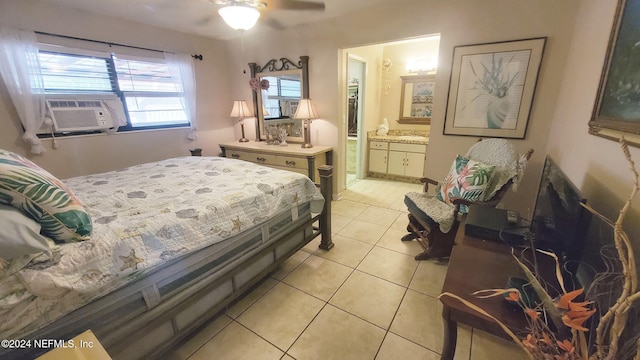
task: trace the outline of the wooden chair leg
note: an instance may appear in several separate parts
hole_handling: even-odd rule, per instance
[[[420,237],[418,233],[422,227],[416,220],[412,215],[410,212],[408,215],[409,222],[407,225],[406,229],[408,233],[401,238],[401,241],[411,241]]]
[[[439,228],[431,228],[422,223],[410,213],[408,215],[409,221],[407,228],[408,233],[401,238],[402,241],[408,241],[417,240],[424,250],[423,252],[415,256],[415,260],[424,260],[433,258],[437,259],[446,258],[450,256],[454,242],[457,226],[455,226],[447,233],[442,233]]]
[[[417,238],[418,236],[412,232],[405,235],[401,238],[401,241],[411,241]]]

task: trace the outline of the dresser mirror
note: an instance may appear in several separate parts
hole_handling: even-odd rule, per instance
[[[256,130],[256,139],[267,141],[282,138],[281,133],[286,132],[286,142],[303,142],[303,131],[302,120],[293,118],[300,99],[309,97],[308,76],[308,56],[301,56],[297,64],[286,58],[269,60],[263,67],[253,62],[249,64],[251,75],[251,85],[253,92],[254,109],[258,123]]]

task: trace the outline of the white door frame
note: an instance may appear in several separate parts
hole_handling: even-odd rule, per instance
[[[368,65],[367,61],[363,58],[351,54],[347,52],[347,75],[345,81],[345,86],[346,92],[348,95],[349,71],[349,63],[351,60],[356,61],[362,64],[360,78],[361,81],[358,87],[358,119],[357,134],[356,157],[356,178],[361,179],[365,177],[366,171],[364,157],[366,150],[366,140],[363,128],[364,128],[365,105],[366,91],[366,81]],[[344,131],[345,135],[348,135],[348,122],[344,122]],[[348,117],[348,99],[347,99],[345,116]],[[346,156],[345,158],[345,165],[346,163]]]

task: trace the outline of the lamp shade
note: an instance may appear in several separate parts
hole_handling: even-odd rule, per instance
[[[254,116],[253,115],[247,104],[248,103],[244,100],[235,100],[234,103],[230,116],[233,117],[237,117],[241,118],[248,117]]]
[[[311,100],[312,99],[301,99],[299,103],[295,113],[293,117],[299,119],[314,119],[319,117],[319,116]]]
[[[257,21],[260,15],[259,11],[253,8],[245,6],[225,6],[227,7],[220,8],[218,12],[225,22],[231,27],[236,30],[247,30],[253,27]]]

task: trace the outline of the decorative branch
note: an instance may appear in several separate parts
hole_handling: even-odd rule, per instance
[[[444,296],[449,297],[456,299],[461,302],[468,307],[490,318],[496,322],[505,332],[521,349],[527,353],[529,359],[533,360],[535,359],[530,351],[526,348],[518,337],[503,323],[480,307],[454,294],[448,292],[444,292],[438,296],[438,300],[439,299]]]
[[[624,137],[621,137],[620,142],[623,152],[629,164],[633,177],[633,188],[627,200],[619,213],[617,220],[613,225],[614,229],[614,242],[623,270],[624,282],[622,291],[616,303],[602,316],[596,330],[596,352],[589,359],[615,359],[619,349],[619,340],[626,327],[629,311],[634,301],[640,298],[640,292],[637,292],[637,274],[633,249],[629,238],[622,226],[625,217],[631,206],[631,202],[639,190],[639,175],[636,169]],[[588,206],[587,209],[602,219],[604,217]],[[636,359],[640,356],[636,353]]]
[[[525,274],[531,285],[534,290],[539,297],[545,310],[546,310],[550,318],[558,330],[565,329],[560,312],[555,305],[554,301],[542,286],[534,274],[530,271],[528,267],[521,262],[513,253],[513,248],[512,250],[512,255],[518,264]]]

